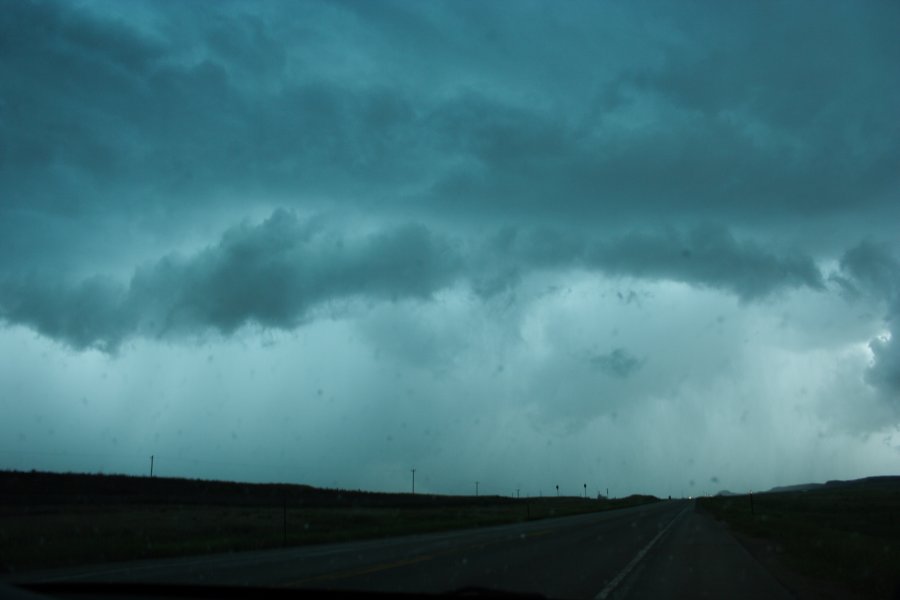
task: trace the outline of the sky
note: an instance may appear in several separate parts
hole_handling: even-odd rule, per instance
[[[369,2],[185,2],[0,0],[0,468],[146,474],[153,454],[155,474],[406,492],[416,468],[416,491],[455,494],[537,494],[695,495],[900,472],[900,6],[895,2]]]

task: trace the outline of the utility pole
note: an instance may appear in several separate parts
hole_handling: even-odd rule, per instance
[[[151,455],[150,460],[150,475],[151,479],[153,477],[154,463],[154,457],[155,456]]]
[[[411,468],[412,476],[412,494],[415,494],[415,474],[416,470],[414,467],[412,470]]]
[[[477,481],[475,481],[475,496],[478,497],[479,493],[479,482]]]
[[[587,496],[586,487],[586,483],[584,483],[584,497],[586,500]]]
[[[558,484],[554,487],[556,487],[557,497],[559,497],[559,486]]]

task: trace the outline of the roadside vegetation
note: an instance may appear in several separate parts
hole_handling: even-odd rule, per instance
[[[729,496],[698,499],[698,506],[726,523],[735,531],[751,538],[769,540],[779,551],[785,566],[807,576],[834,584],[867,597],[880,598],[895,598],[900,596],[900,478],[884,477],[848,482],[835,482],[810,490],[759,494],[749,495]]]
[[[5,572],[18,572],[43,568],[150,558],[181,556],[357,540],[517,522],[628,507],[658,500],[652,496],[635,496],[611,501],[573,497],[516,499],[496,496],[445,496],[421,494],[386,494],[285,485],[276,486],[190,480],[91,475],[72,475],[0,472],[0,569]]]

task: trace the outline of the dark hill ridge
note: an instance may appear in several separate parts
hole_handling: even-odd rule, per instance
[[[870,486],[877,485],[900,486],[900,476],[872,476],[859,479],[851,480],[830,480],[825,483],[812,483],[773,487],[768,492],[776,493],[781,492],[794,492],[833,488],[838,488],[858,486]]]
[[[826,485],[822,483],[808,483],[804,484],[799,484],[774,487],[767,491],[769,493],[794,492],[812,490],[821,488]]]
[[[455,496],[426,494],[390,493],[319,488],[300,484],[264,484],[195,479],[91,474],[6,471],[0,471],[0,505],[11,506],[57,505],[64,504],[82,505],[123,504],[183,504],[265,506],[280,505],[285,502],[296,507],[386,507],[407,508],[445,506],[465,506],[515,504],[517,499],[498,496]]]

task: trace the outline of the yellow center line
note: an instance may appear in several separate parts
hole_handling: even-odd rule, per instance
[[[347,578],[391,569],[409,565],[433,559],[435,555],[423,555],[418,557],[387,563],[383,563],[357,569],[324,574],[290,582],[283,584],[284,587],[295,587],[304,585],[313,582]]]
[[[536,537],[546,535],[553,533],[557,530],[553,529],[545,529],[547,530],[542,530],[526,534],[525,538]]]
[[[486,541],[453,548],[447,550],[396,561],[378,564],[360,568],[317,575],[281,584],[284,587],[304,587],[311,583],[344,579],[407,566],[446,556],[457,553],[473,550],[481,550],[487,546],[510,541],[509,539],[500,539],[496,540]],[[541,536],[555,533],[556,529],[547,529],[539,531],[526,533],[521,537],[528,538]]]

